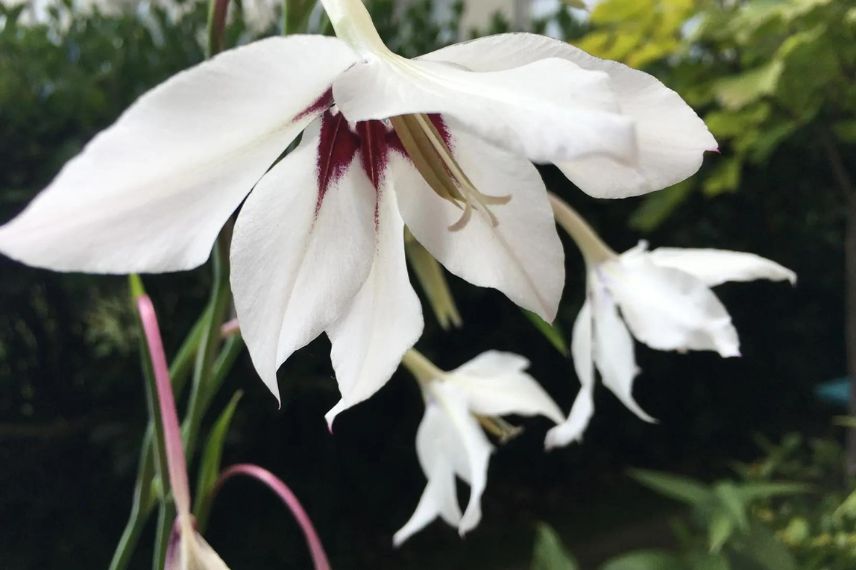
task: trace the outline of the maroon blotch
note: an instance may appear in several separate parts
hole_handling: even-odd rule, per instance
[[[318,194],[316,206],[316,215],[320,208],[324,198],[331,185],[338,181],[352,163],[360,145],[359,137],[352,132],[345,117],[341,114],[334,115],[328,111],[322,115],[317,160]]]
[[[361,153],[361,161],[364,169],[375,189],[379,191],[388,162],[389,147],[387,127],[380,121],[365,121],[357,124],[357,133],[360,139]]]
[[[297,121],[322,112],[330,108],[334,104],[332,88],[329,88],[324,94],[303,111],[296,116],[294,120]]]

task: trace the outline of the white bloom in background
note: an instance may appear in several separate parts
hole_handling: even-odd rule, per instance
[[[561,410],[537,382],[524,372],[530,363],[524,358],[512,353],[489,351],[451,372],[443,373],[424,361],[421,367],[427,372],[417,373],[426,402],[426,410],[417,433],[416,446],[420,463],[428,481],[417,507],[410,520],[395,534],[394,543],[398,546],[439,516],[463,535],[477,526],[481,518],[481,497],[486,487],[489,458],[494,449],[479,422],[510,414],[525,416],[543,415],[558,424],[565,420]],[[458,477],[470,486],[468,504],[462,513],[458,498],[457,485]]]
[[[269,30],[276,25],[282,16],[282,12],[283,0],[243,0],[242,5],[244,21],[248,29],[255,33],[260,33]]]
[[[568,206],[554,199],[557,218],[581,246],[587,265],[587,299],[579,314],[573,330],[572,353],[581,388],[566,422],[552,430],[547,437],[547,448],[566,445],[581,438],[594,411],[593,394],[596,370],[604,384],[631,410],[644,420],[653,421],[636,403],[632,394],[633,382],[639,371],[635,359],[633,337],[652,348],[667,351],[710,350],[726,357],[740,356],[738,334],[726,309],[710,288],[729,281],[749,281],[761,279],[796,282],[795,273],[777,263],[753,254],[711,249],[661,248],[648,252],[646,242],[620,256],[612,252]]]
[[[318,36],[272,38],[230,51],[175,76],[140,98],[115,124],[98,135],[17,218],[0,228],[0,252],[31,265],[59,270],[107,273],[162,272],[191,269],[206,261],[220,229],[242,203],[232,242],[232,287],[242,332],[257,370],[274,394],[278,394],[276,370],[290,355],[325,331],[331,339],[333,362],[343,399],[329,417],[371,396],[392,375],[402,355],[422,333],[421,307],[407,277],[402,234],[405,223],[418,241],[451,272],[476,285],[497,288],[515,302],[550,321],[555,317],[564,282],[564,258],[543,183],[531,161],[556,163],[582,189],[596,196],[618,197],[660,189],[693,174],[715,142],[703,123],[680,97],[647,74],[594,58],[564,43],[526,34],[508,34],[453,46],[412,61],[401,58],[385,48],[360,0],[323,0],[340,39]],[[302,144],[282,161],[276,160],[302,132]]]

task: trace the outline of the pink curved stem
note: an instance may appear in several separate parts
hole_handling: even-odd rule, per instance
[[[270,488],[283,502],[289,509],[301,528],[312,557],[315,570],[331,570],[330,564],[323,546],[310,518],[295,495],[288,486],[271,472],[259,466],[248,464],[238,464],[228,468],[222,473],[215,489],[219,489],[227,480],[239,475],[243,475],[256,479]]]
[[[146,295],[137,297],[137,306],[142,324],[154,374],[161,418],[164,434],[164,440],[170,484],[179,516],[190,515],[190,494],[185,457],[180,427],[166,358],[155,311],[150,298]]]

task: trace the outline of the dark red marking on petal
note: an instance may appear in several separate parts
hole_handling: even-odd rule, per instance
[[[317,160],[318,194],[316,209],[316,215],[320,208],[324,198],[331,185],[338,181],[352,163],[360,145],[359,137],[352,132],[345,117],[341,114],[334,115],[328,111],[322,115]]]
[[[361,161],[364,169],[375,189],[379,192],[388,163],[389,145],[387,141],[388,129],[381,121],[366,121],[356,124],[357,133],[360,138],[361,152]]]
[[[389,142],[389,129],[382,121],[366,121],[356,124],[357,132],[360,138],[361,147],[360,154],[362,165],[376,191],[376,200],[374,212],[374,221],[376,229],[379,224],[379,205],[382,191],[381,187],[388,167],[390,147]]]
[[[330,108],[334,104],[332,87],[331,87],[307,108],[296,116],[294,120],[297,121],[322,112]]]
[[[428,116],[431,121],[441,136],[444,142],[448,148],[452,149],[452,134],[441,114],[429,114]]]

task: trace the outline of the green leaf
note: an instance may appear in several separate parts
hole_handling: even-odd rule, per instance
[[[530,311],[523,309],[522,312],[541,334],[564,356],[568,356],[568,343],[562,331],[556,325],[552,325],[543,320],[540,316]]]
[[[742,168],[742,162],[738,156],[732,156],[719,161],[705,180],[703,184],[704,193],[708,196],[716,196],[723,193],[735,191],[739,186],[741,178]]]
[[[691,570],[731,570],[731,565],[728,558],[722,554],[716,554],[707,553],[701,554],[692,559],[690,566]]]
[[[630,476],[643,485],[660,494],[695,507],[699,507],[711,501],[714,495],[705,485],[689,478],[658,472],[638,469],[634,469],[629,472]]]
[[[745,483],[736,488],[736,490],[743,502],[749,502],[755,500],[811,492],[811,487],[805,484],[782,482],[780,483]]]
[[[243,394],[238,390],[224,409],[211,429],[201,460],[199,477],[196,488],[196,496],[193,509],[200,529],[204,529],[210,507],[208,501],[210,494],[217,482],[221,468],[222,455],[226,437],[239,402]]]
[[[850,120],[840,121],[833,126],[833,131],[838,139],[846,143],[856,143],[856,119]]]
[[[695,182],[689,179],[674,186],[652,194],[646,197],[642,205],[632,215],[629,221],[630,227],[638,231],[649,233],[657,229],[689,196],[694,186]]]
[[[711,517],[710,524],[708,529],[709,547],[711,553],[718,553],[732,535],[734,531],[734,521],[728,512],[721,510],[716,510]]]
[[[714,487],[714,492],[722,508],[730,517],[735,526],[741,530],[748,530],[749,522],[746,512],[746,500],[740,493],[733,483],[727,481],[718,483]]]
[[[566,551],[559,537],[553,528],[546,524],[540,523],[537,528],[531,570],[578,570],[578,565],[571,555]]]
[[[660,550],[646,550],[625,554],[610,560],[601,567],[600,570],[690,570],[681,560],[678,556],[669,552]]]
[[[834,512],[834,517],[839,518],[845,517],[850,518],[856,518],[856,491],[852,492]]]
[[[728,109],[737,110],[764,97],[775,93],[784,68],[783,61],[776,59],[758,68],[743,73],[718,80],[713,85],[715,96],[722,106]]]
[[[750,533],[735,543],[735,550],[747,558],[752,560],[762,568],[770,570],[797,570],[797,563],[793,556],[785,545],[767,528],[759,524],[753,524],[752,528]]]

